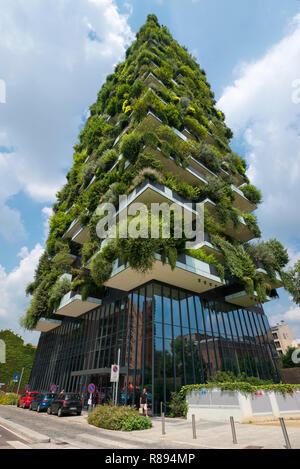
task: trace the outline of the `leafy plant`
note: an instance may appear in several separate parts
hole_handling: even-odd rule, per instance
[[[151,420],[145,417],[139,415],[136,409],[132,407],[121,407],[110,405],[104,405],[102,406],[98,406],[88,417],[88,423],[97,427],[106,429],[110,430],[121,431],[127,431],[142,430],[151,428],[152,424]]]

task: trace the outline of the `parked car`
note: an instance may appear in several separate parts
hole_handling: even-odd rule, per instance
[[[38,412],[47,411],[48,408],[53,399],[57,397],[57,394],[53,393],[45,393],[37,395],[30,403],[29,408],[29,409]]]
[[[21,407],[25,409],[25,408],[29,408],[30,404],[34,399],[36,397],[40,394],[40,393],[36,391],[32,391],[24,394],[20,397],[17,403],[17,407]]]
[[[53,399],[47,409],[47,413],[50,415],[53,414],[57,414],[60,418],[65,414],[74,414],[81,415],[82,409],[82,401],[80,395],[76,393],[64,393],[60,394]]]

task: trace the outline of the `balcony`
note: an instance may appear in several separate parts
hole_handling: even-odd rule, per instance
[[[157,89],[161,87],[165,87],[164,83],[160,80],[151,72],[150,72],[144,81],[147,86],[154,89]]]
[[[168,158],[163,155],[159,147],[155,150],[148,146],[144,148],[146,152],[151,154],[159,160],[163,167],[165,171],[170,172],[179,176],[181,180],[187,183],[192,185],[197,184],[207,184],[206,177],[199,171],[190,165],[185,168],[176,164],[174,158],[170,157]]]
[[[283,282],[278,272],[276,272],[276,280],[272,282],[271,281],[266,270],[262,267],[258,267],[256,271],[264,276],[267,282],[269,282],[272,289],[275,289],[283,287]]]
[[[144,203],[142,204],[156,203],[163,204],[161,203],[175,204],[188,211],[192,214],[193,218],[195,218],[197,214],[196,209],[196,205],[195,203],[184,198],[177,193],[158,181],[152,181],[146,177],[143,182],[130,193],[127,199],[124,204],[120,204],[119,209],[116,216],[118,216],[133,203]]]
[[[153,112],[149,111],[148,110],[147,116],[143,119],[139,125],[138,124],[137,130],[142,132],[147,131],[154,131],[162,125],[163,125],[163,123]]]
[[[189,164],[195,169],[200,171],[205,177],[209,176],[218,177],[217,175],[194,157],[190,156],[189,159]]]
[[[74,233],[71,239],[75,242],[82,245],[90,240],[89,231],[88,227],[87,226],[81,227],[83,226],[79,226],[77,230]]]
[[[49,332],[55,329],[61,325],[62,323],[62,321],[58,320],[41,318],[38,322],[34,330],[36,331],[43,332]]]
[[[215,259],[222,263],[224,259],[224,257],[221,251],[211,243],[211,241],[210,236],[206,233],[204,233],[204,241],[199,243],[192,248],[195,250],[201,249],[205,254],[210,255],[214,255]]]
[[[238,306],[244,307],[248,307],[260,304],[261,303],[255,291],[253,294],[249,294],[245,291],[241,291],[227,296],[226,295],[225,299],[227,302]],[[269,297],[267,297],[266,302],[267,302],[271,301]]]
[[[251,232],[242,216],[239,216],[239,224],[236,228],[232,221],[228,221],[224,229],[225,234],[237,240],[242,243],[247,242],[255,238],[255,235]],[[205,199],[202,203],[207,211],[212,216],[218,221],[218,218],[216,208],[216,204],[209,199]]]
[[[102,304],[102,300],[100,299],[88,297],[86,301],[82,301],[82,295],[71,291],[64,295],[58,308],[55,312],[56,315],[58,315],[76,318],[84,314]]]
[[[169,264],[163,264],[160,255],[156,253],[156,261],[151,272],[144,274],[131,269],[129,265],[123,265],[120,260],[115,261],[111,277],[105,284],[107,287],[129,291],[149,281],[156,280],[163,282],[167,282],[177,287],[182,288],[199,293],[205,292],[224,285],[224,281],[219,278],[216,267],[187,255],[181,254],[178,258],[175,269],[173,271]]]
[[[72,237],[76,231],[77,231],[80,226],[80,223],[77,217],[70,225],[69,227],[63,235],[62,238],[72,238]]]
[[[182,132],[185,137],[190,140],[196,141],[196,142],[198,141],[196,137],[186,128],[184,128],[183,132]]]
[[[257,209],[257,206],[249,201],[245,196],[242,191],[235,186],[231,184],[231,189],[233,190],[235,198],[233,203],[233,207],[234,207],[245,213],[249,213]]]

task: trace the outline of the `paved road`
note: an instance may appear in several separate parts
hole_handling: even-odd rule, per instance
[[[39,413],[15,407],[7,406],[0,406],[0,417],[6,419],[9,423],[13,422],[20,425],[27,427],[36,432],[49,437],[51,445],[59,449],[75,448],[94,449],[151,449],[155,448],[162,449],[181,449],[182,445],[179,442],[170,446],[166,441],[155,442],[148,439],[130,437],[130,442],[127,434],[123,436],[114,432],[99,429],[89,425],[84,421],[84,417],[70,416],[65,416],[61,418],[45,413]],[[38,446],[46,448],[50,445],[46,443]],[[186,448],[194,449],[194,445],[187,445]],[[38,447],[35,445],[31,444],[31,447]]]
[[[0,450],[7,449],[30,449],[30,446],[26,440],[22,439],[16,434],[8,430],[2,426],[0,424]]]

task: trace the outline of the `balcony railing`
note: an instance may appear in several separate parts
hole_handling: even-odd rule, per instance
[[[243,192],[235,186],[231,184],[231,189],[232,189],[234,193],[235,199],[233,203],[233,206],[243,212],[248,213],[246,212],[251,212],[257,209],[257,206],[249,201],[245,196]]]
[[[248,227],[243,217],[239,215],[239,223],[236,228],[231,220],[227,222],[224,228],[225,234],[243,243],[255,239],[255,236]],[[205,199],[201,204],[203,204],[205,209],[207,209],[210,215],[214,217],[218,222],[218,218],[216,208],[216,204],[209,199]]]
[[[83,302],[81,294],[74,292],[70,291],[70,292],[63,296],[63,297],[58,308],[55,312],[56,315],[60,315],[70,317],[78,317],[93,309],[102,304],[102,300],[97,298],[89,297]]]
[[[244,307],[248,307],[260,304],[261,303],[256,292],[252,293],[254,294],[249,294],[245,291],[242,291],[229,295],[226,296],[225,299],[228,303],[234,304],[238,306]],[[266,302],[270,301],[270,297],[266,297]]]
[[[43,332],[49,332],[57,328],[57,327],[61,326],[62,322],[63,321],[51,319],[41,318],[38,322],[34,330],[36,331]]]
[[[151,203],[165,203],[171,204],[175,203],[185,210],[189,211],[195,216],[197,215],[196,208],[196,203],[188,200],[181,196],[176,192],[163,184],[157,181],[152,181],[148,178],[145,178],[143,182],[130,193],[127,199],[124,203],[120,205],[118,211],[116,215],[119,216],[121,212],[128,208],[132,203],[142,203],[146,204]]]
[[[205,292],[224,285],[226,283],[219,278],[216,267],[184,254],[178,256],[178,258],[175,269],[173,271],[169,264],[163,264],[160,255],[156,254],[156,261],[152,270],[148,273],[144,274],[131,269],[129,265],[124,265],[121,260],[114,261],[113,270],[110,279],[104,284],[108,287],[129,291],[151,280],[156,280],[169,283],[175,286],[200,293]]]

